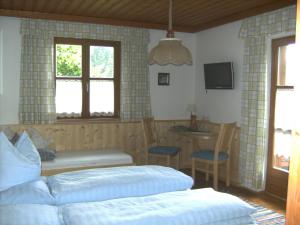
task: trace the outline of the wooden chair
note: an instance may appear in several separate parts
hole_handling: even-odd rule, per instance
[[[209,174],[213,174],[213,186],[216,191],[218,188],[218,170],[219,164],[226,164],[226,186],[230,186],[230,154],[235,133],[236,129],[236,123],[230,123],[226,124],[221,124],[215,146],[213,150],[210,149],[206,150],[196,151],[191,154],[192,160],[192,177],[195,179],[196,170],[200,171],[205,172],[206,178],[206,182],[209,178]],[[196,168],[196,163],[203,163],[205,166],[205,168]],[[212,171],[211,169],[212,166]]]
[[[148,164],[150,155],[151,156],[162,157],[166,158],[166,162],[167,166],[171,166],[171,160],[172,158],[176,158],[176,169],[180,168],[179,167],[179,157],[180,147],[172,146],[162,146],[158,145],[157,140],[157,135],[155,130],[154,119],[152,118],[144,118],[142,121],[142,125],[144,133],[145,144],[146,148],[146,164]]]

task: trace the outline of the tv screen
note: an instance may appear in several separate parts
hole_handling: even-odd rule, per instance
[[[223,62],[221,63],[216,63],[204,64],[204,68],[205,86],[206,89],[233,89],[234,87],[233,65],[233,63],[231,62]]]

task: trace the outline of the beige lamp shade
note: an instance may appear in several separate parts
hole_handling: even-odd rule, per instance
[[[154,64],[165,65],[169,64],[180,65],[187,64],[191,65],[192,63],[192,56],[190,52],[186,47],[182,45],[181,40],[176,38],[165,38],[160,40],[158,45],[152,49],[150,53],[149,54],[149,64]]]

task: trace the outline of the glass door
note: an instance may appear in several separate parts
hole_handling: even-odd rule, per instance
[[[295,72],[294,67],[296,58],[295,55],[295,41],[294,37],[287,37],[285,38],[276,39],[272,41],[272,75],[269,128],[269,146],[268,163],[267,176],[266,191],[281,198],[286,199],[290,161],[290,157],[292,144],[292,132],[294,112],[293,108],[295,107],[296,102],[294,99],[294,80]]]

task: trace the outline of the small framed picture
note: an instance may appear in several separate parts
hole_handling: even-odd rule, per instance
[[[170,73],[158,73],[158,85],[167,86],[169,85],[170,79]]]

